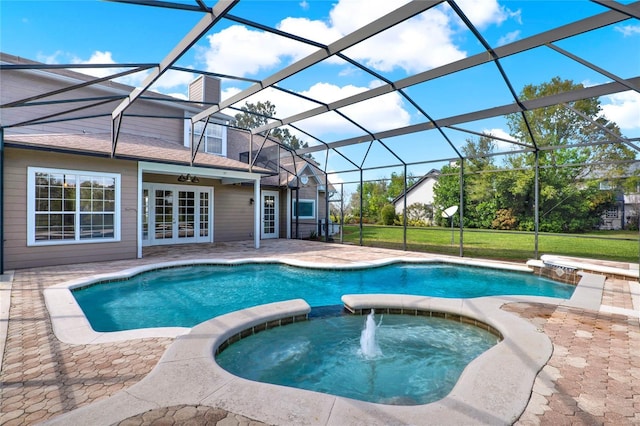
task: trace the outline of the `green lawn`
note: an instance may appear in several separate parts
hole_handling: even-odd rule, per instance
[[[638,232],[624,231],[597,231],[587,234],[559,234],[539,233],[538,254],[552,254],[631,262],[638,263],[640,248]],[[534,249],[535,241],[533,233],[520,232],[465,229],[463,237],[464,247],[463,256],[521,261],[534,258]],[[459,255],[459,229],[454,229],[452,246],[452,233],[450,228],[431,227],[427,228],[411,228],[407,229],[407,250]],[[392,227],[365,225],[363,229],[363,245],[402,249],[403,239],[403,228],[396,226]],[[359,244],[359,225],[345,225],[343,233],[344,242],[348,243]]]

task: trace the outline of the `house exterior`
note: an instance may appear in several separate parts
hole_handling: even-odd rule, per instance
[[[282,158],[279,142],[228,126],[232,117],[219,113],[192,127],[189,118],[220,99],[220,81],[208,76],[200,76],[189,88],[190,103],[152,92],[140,97],[126,112],[113,144],[111,111],[135,88],[110,81],[95,83],[94,77],[63,69],[39,68],[37,63],[0,53],[1,64],[26,64],[34,66],[0,70],[0,145],[2,156],[1,238],[3,242],[0,259],[2,270],[141,257],[145,246],[251,240],[258,249],[261,239],[302,237],[326,215],[326,178],[315,162],[297,158]]]
[[[604,212],[601,219],[600,230],[608,230],[637,229],[639,225],[640,215],[640,192],[637,187],[636,192],[624,192],[621,188],[617,192],[616,199],[614,204]],[[615,189],[607,179],[600,182],[600,190],[609,190]],[[629,176],[633,176],[638,170],[638,163],[634,163],[629,169]]]
[[[405,208],[417,203],[423,204],[429,206],[433,206],[434,198],[434,187],[438,180],[440,174],[439,170],[433,169],[423,176],[414,184],[406,190],[406,193],[402,193],[392,201],[397,215],[402,216]]]

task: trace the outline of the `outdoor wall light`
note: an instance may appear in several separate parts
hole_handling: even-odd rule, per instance
[[[249,203],[251,205],[255,204],[254,203],[254,198],[250,198]]]
[[[178,177],[178,181],[181,182],[199,183],[199,179],[198,177],[194,175],[187,174],[185,175],[183,174]]]

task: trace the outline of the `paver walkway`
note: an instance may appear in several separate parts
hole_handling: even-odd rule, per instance
[[[54,336],[41,291],[48,286],[83,276],[120,270],[142,264],[189,258],[289,257],[309,261],[338,263],[394,257],[431,257],[426,254],[287,240],[267,242],[257,251],[248,243],[185,246],[171,249],[155,248],[145,251],[145,258],[136,260],[23,270],[16,271],[11,294],[11,308],[4,357],[0,373],[0,425],[23,425],[36,423],[107,397],[137,382],[150,372],[172,340],[167,338],[140,339],[116,343],[93,345],[70,345],[59,342]],[[532,321],[550,337],[554,344],[553,356],[538,376],[530,402],[517,425],[603,424],[610,425],[640,424],[640,328],[637,317],[548,305],[517,303],[504,308]],[[121,425],[176,424],[258,425],[262,423],[213,407],[178,406],[160,408],[123,421]],[[633,309],[628,282],[623,280],[607,280],[603,297],[603,305],[629,310]]]

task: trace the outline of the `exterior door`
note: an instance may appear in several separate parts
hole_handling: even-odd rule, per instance
[[[143,245],[173,244],[199,242],[212,242],[211,223],[211,212],[212,188],[175,185],[145,184],[143,190],[144,197],[143,202]]]
[[[261,196],[262,200],[261,207],[262,205],[261,237],[262,239],[275,238],[279,238],[278,215],[278,191],[263,191]]]

